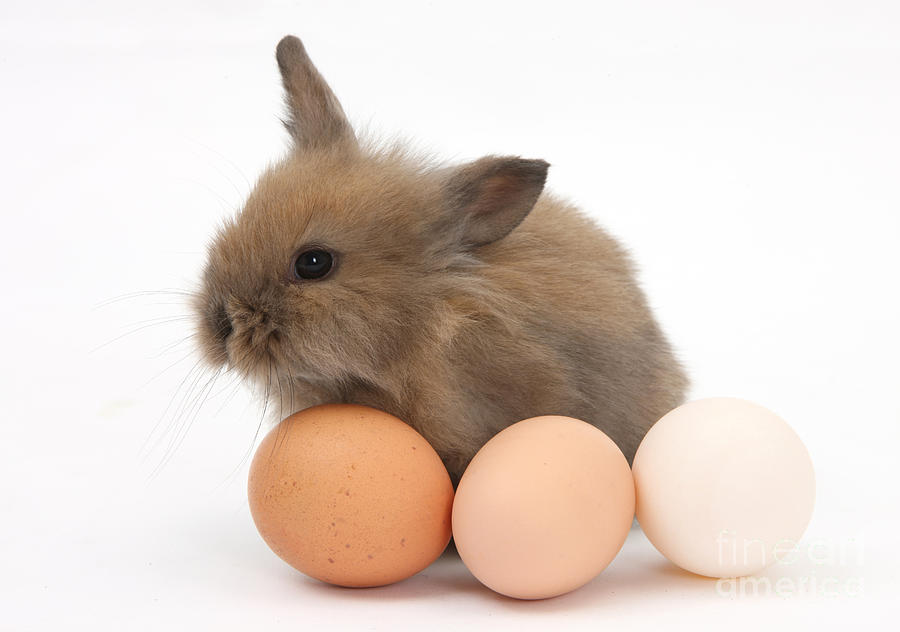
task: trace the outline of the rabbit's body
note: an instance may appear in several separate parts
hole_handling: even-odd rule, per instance
[[[615,440],[630,461],[643,435],[660,416],[681,403],[687,381],[649,310],[626,254],[612,238],[576,209],[542,192],[548,164],[515,158],[487,158],[456,168],[433,166],[399,149],[377,150],[358,143],[336,101],[294,37],[279,44],[278,56],[292,114],[287,124],[295,138],[295,151],[263,176],[239,217],[225,226],[212,246],[199,307],[201,339],[209,362],[230,365],[262,385],[276,399],[283,414],[325,402],[359,403],[382,409],[410,423],[437,449],[456,483],[475,452],[498,431],[520,419],[545,414],[569,415],[595,424]]]

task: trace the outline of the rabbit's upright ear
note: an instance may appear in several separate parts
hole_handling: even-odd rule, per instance
[[[465,246],[476,247],[496,241],[504,237],[523,221],[534,206],[544,187],[549,164],[542,160],[532,160],[515,157],[488,156],[458,168],[451,172],[444,184],[444,195],[448,211],[443,220],[444,227],[459,237]]]
[[[276,57],[282,77],[288,111],[288,116],[284,123],[298,148],[325,147],[343,143],[356,144],[355,136],[339,102],[308,56],[302,43],[297,37],[288,35],[279,42],[276,51]]]

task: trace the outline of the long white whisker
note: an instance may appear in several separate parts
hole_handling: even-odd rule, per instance
[[[162,317],[158,319],[149,319],[146,324],[126,332],[91,349],[88,353],[92,354],[112,344],[117,341],[151,327],[176,322],[193,319],[188,315],[180,315],[172,317]]]
[[[107,299],[93,305],[92,309],[95,310],[108,306],[121,301],[149,296],[163,295],[168,296],[182,296],[188,298],[193,298],[197,296],[194,292],[176,289],[164,289],[160,290],[138,291],[124,294]],[[173,303],[177,305],[182,303]]]
[[[158,437],[149,451],[147,451],[147,445],[155,435],[160,425],[167,416],[168,413],[179,394],[191,377],[200,367],[202,360],[198,359],[184,377],[174,391],[162,413],[155,423],[153,427],[144,440],[138,453],[141,457],[142,461],[154,450],[159,443],[164,433]]]

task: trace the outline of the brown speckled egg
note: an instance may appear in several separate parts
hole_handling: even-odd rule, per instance
[[[310,576],[328,583],[351,587],[383,586],[409,577],[431,564],[447,546],[451,533],[451,511],[454,492],[448,473],[436,452],[421,435],[403,421],[387,413],[360,405],[328,404],[305,409],[285,419],[264,438],[251,464],[248,487],[250,511],[261,536],[275,553],[293,567]]]

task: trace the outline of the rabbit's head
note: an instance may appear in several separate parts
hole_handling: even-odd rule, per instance
[[[195,307],[198,317],[198,334],[205,359],[215,367],[228,366],[256,382],[269,383],[273,378],[335,383],[345,380],[371,380],[415,345],[438,344],[442,301],[452,300],[453,288],[464,286],[468,269],[479,264],[479,250],[504,237],[528,215],[543,189],[548,165],[544,161],[492,156],[458,167],[437,166],[415,158],[399,146],[381,150],[359,143],[335,96],[314,67],[298,38],[288,36],[279,43],[276,54],[285,90],[288,114],[285,124],[294,141],[288,156],[263,174],[239,214],[223,226],[209,247],[208,260]]]

